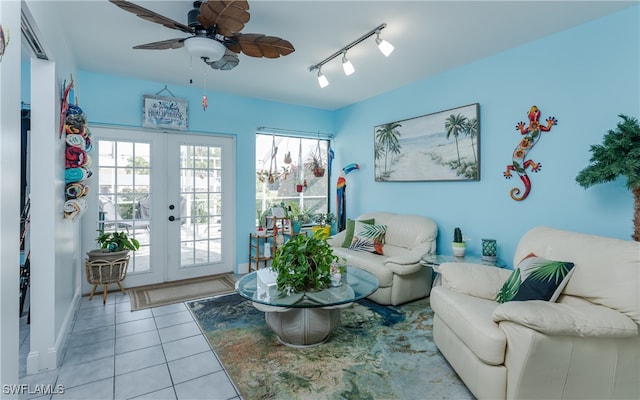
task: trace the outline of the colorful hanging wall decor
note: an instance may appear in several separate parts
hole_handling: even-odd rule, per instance
[[[83,214],[87,207],[85,197],[89,191],[88,180],[92,174],[91,168],[92,161],[91,156],[92,148],[91,133],[87,125],[86,116],[81,108],[74,104],[68,104],[68,97],[73,84],[73,78],[70,84],[64,89],[63,108],[65,113],[62,121],[64,129],[66,146],[65,155],[65,193],[64,218],[74,221]]]
[[[515,126],[523,137],[513,152],[512,164],[507,166],[506,170],[503,174],[506,179],[510,179],[512,170],[516,172],[524,184],[524,193],[520,194],[521,190],[517,187],[511,188],[510,195],[513,200],[520,201],[526,199],[531,190],[531,182],[526,172],[526,168],[530,168],[532,172],[538,172],[541,168],[541,164],[527,158],[527,155],[539,140],[541,136],[541,132],[547,132],[551,130],[552,126],[557,125],[557,121],[555,117],[548,117],[546,120],[546,125],[541,125],[539,120],[541,112],[534,104],[528,114],[529,123],[525,127],[525,123],[521,121]]]
[[[346,189],[347,183],[345,175],[352,171],[359,170],[360,166],[356,163],[352,163],[347,165],[343,168],[337,181],[336,190],[337,199],[336,197],[337,231],[339,232],[346,229],[346,224],[347,220],[346,213]]]

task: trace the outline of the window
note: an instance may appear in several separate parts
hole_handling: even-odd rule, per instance
[[[329,140],[286,136],[258,133],[256,139],[256,210],[261,215],[272,206],[278,206],[282,204],[295,215],[305,214],[310,215],[329,212],[329,177],[328,168]],[[314,159],[318,160],[325,171],[322,175],[313,172]]]

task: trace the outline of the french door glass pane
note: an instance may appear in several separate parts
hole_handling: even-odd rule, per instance
[[[188,145],[180,145],[181,158],[180,179],[181,211],[181,233],[180,237],[181,259],[180,263],[183,268],[222,261],[221,246],[221,212],[222,208],[221,177],[221,148],[216,146]]]
[[[150,255],[151,245],[150,241],[151,221],[150,215],[151,187],[150,176],[151,172],[150,143],[129,141],[99,140],[99,158],[98,162],[99,170],[99,197],[99,211],[96,224],[98,230],[111,231],[125,231],[140,242],[140,249],[135,252],[131,252],[128,273],[135,273],[150,271]]]

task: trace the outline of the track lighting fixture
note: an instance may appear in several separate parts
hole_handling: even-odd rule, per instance
[[[380,39],[380,30],[376,30],[376,35],[377,35],[375,40],[377,45],[379,49],[382,53],[384,55],[387,57],[394,51],[394,46],[385,40]]]
[[[346,50],[344,53],[343,51],[342,64],[345,75],[349,76],[355,72],[355,69],[353,65],[346,57]]]
[[[329,81],[328,80],[321,71],[321,67],[319,67],[318,70],[317,79],[318,77],[318,82],[321,88],[323,88],[329,85]]]
[[[309,71],[313,72],[317,70],[317,76],[320,87],[323,88],[329,85],[328,79],[322,74],[321,70],[322,66],[342,54],[342,62],[345,75],[350,75],[354,73],[355,69],[352,63],[347,59],[346,54],[348,50],[375,34],[376,36],[375,42],[382,53],[388,57],[393,52],[394,48],[391,44],[384,40],[380,39],[380,33],[382,29],[386,28],[386,23],[384,23],[342,48],[320,62],[309,67]]]

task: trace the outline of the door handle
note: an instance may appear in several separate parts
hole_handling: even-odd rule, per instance
[[[173,216],[170,216],[168,217],[169,221],[179,220],[181,218],[177,218]]]

